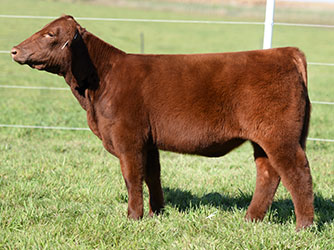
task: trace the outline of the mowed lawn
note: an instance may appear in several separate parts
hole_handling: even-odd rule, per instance
[[[101,143],[90,131],[80,131],[6,128],[0,127],[0,249],[334,249],[334,142],[308,141],[307,150],[313,177],[315,197],[315,224],[312,228],[296,233],[295,228],[295,217],[290,195],[281,184],[274,201],[263,222],[257,223],[244,222],[244,217],[254,190],[256,172],[250,144],[246,144],[224,157],[218,158],[209,158],[161,152],[162,180],[166,204],[165,214],[148,219],[148,193],[145,187],[145,215],[142,221],[131,221],[126,218],[127,193],[117,159],[106,152]],[[90,31],[115,46],[128,52],[138,53],[140,49],[140,34],[144,33],[145,53],[194,53],[250,50],[262,48],[263,25],[181,24],[130,22],[80,21],[80,23]],[[69,90],[47,90],[0,88],[0,124],[52,126],[86,128],[86,115]],[[116,7],[56,1],[26,0],[0,0],[0,14],[51,16],[59,16],[64,13],[79,17],[103,17],[204,20],[220,20],[224,17],[192,13]],[[305,53],[309,62],[334,63],[333,29],[277,26],[274,31],[273,46],[299,46]],[[39,86],[66,88],[66,83],[62,78],[12,62],[9,54],[0,54],[0,85]],[[9,19],[0,17],[0,50],[7,51],[52,20],[43,19]],[[311,100],[334,102],[334,67],[309,65],[309,91]],[[313,104],[309,138],[334,139],[334,105]]]

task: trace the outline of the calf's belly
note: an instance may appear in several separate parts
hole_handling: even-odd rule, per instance
[[[232,150],[239,146],[247,140],[239,138],[234,138],[232,139],[228,139],[219,141],[211,142],[206,142],[204,141],[196,143],[189,142],[182,142],[170,144],[160,142],[157,147],[162,150],[170,151],[180,153],[199,155],[209,157],[219,157],[224,155],[228,153]]]

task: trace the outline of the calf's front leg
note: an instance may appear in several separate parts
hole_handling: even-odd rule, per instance
[[[104,147],[112,154],[116,156],[119,160],[122,173],[128,192],[128,217],[132,219],[139,219],[143,217],[143,184],[146,160],[147,153],[145,149],[145,144],[141,138],[135,135],[142,135],[142,134],[128,125],[131,123],[122,123],[120,122],[109,126],[110,130],[103,130],[107,133],[102,133],[102,139]]]
[[[160,177],[160,171],[159,152],[156,146],[151,146],[148,150],[146,160],[145,177],[145,181],[148,187],[149,193],[149,215],[152,216],[155,214],[160,214],[162,211],[164,207],[164,201],[163,194]]]
[[[128,217],[132,219],[139,219],[143,217],[143,184],[144,174],[143,159],[142,161],[143,156],[137,153],[128,153],[120,156],[120,161],[121,169],[125,182],[128,192]]]

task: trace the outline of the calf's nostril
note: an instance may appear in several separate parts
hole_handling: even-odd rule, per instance
[[[17,54],[18,52],[16,48],[13,48],[11,51],[11,53],[13,56]]]

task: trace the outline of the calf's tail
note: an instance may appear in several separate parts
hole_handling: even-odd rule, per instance
[[[300,139],[300,144],[305,151],[306,145],[306,143],[309,127],[311,108],[311,104],[309,99],[307,87],[307,64],[306,59],[304,53],[297,49],[294,54],[294,61],[296,65],[298,71],[300,75],[300,81],[302,85],[303,91],[303,96],[305,101],[304,116],[303,125],[301,134]]]

